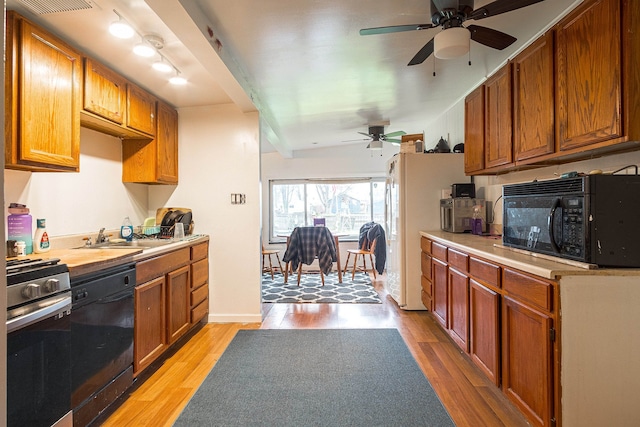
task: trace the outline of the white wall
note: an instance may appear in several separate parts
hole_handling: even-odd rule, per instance
[[[206,234],[210,236],[209,265],[210,309],[209,322],[261,322],[260,267],[260,191],[259,118],[257,113],[244,114],[233,104],[215,106],[179,109],[179,186],[155,186],[149,188],[149,206],[182,206],[192,208],[196,234]],[[231,193],[241,193],[246,195],[246,205],[231,205]]]
[[[134,225],[141,225],[149,210],[147,191],[147,185],[122,183],[122,145],[120,139],[81,127],[80,162],[80,173],[28,172],[4,169],[5,214],[10,203],[15,202],[27,205],[33,218],[34,230],[36,218],[45,218],[47,222],[47,230],[50,236],[86,233],[95,237],[102,226],[108,229],[119,229],[124,218],[128,215]]]

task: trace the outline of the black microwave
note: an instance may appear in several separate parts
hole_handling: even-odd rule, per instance
[[[640,175],[589,175],[509,185],[503,186],[503,245],[606,267],[640,267]]]

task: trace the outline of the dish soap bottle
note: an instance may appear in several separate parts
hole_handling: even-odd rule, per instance
[[[133,237],[133,226],[129,218],[130,217],[125,217],[125,218],[121,227],[121,237],[127,241],[132,241]]]
[[[43,253],[49,251],[50,247],[50,243],[47,231],[46,230],[46,219],[37,219],[37,228],[34,236],[33,243],[33,248],[35,253]]]

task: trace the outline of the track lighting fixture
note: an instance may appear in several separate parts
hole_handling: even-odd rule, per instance
[[[141,38],[140,42],[135,44],[132,51],[138,56],[150,58],[157,54],[160,58],[153,62],[152,68],[159,72],[168,73],[174,70],[176,74],[169,80],[171,84],[178,85],[184,85],[188,81],[180,75],[180,70],[164,55],[160,51],[164,46],[164,40],[160,36],[153,34],[147,34],[143,35],[132,26],[114,9],[113,12],[118,16],[119,20],[112,23],[109,28],[110,33],[115,36],[121,38],[130,38],[136,34]],[[122,29],[128,29],[128,33],[123,32]]]

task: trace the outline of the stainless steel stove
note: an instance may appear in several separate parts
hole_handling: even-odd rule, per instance
[[[71,426],[73,422],[71,407],[71,339],[70,316],[72,301],[68,267],[57,259],[20,259],[7,261],[7,419],[7,426]]]

